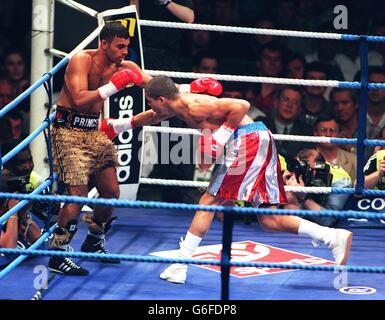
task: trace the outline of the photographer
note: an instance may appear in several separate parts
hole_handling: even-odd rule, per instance
[[[298,154],[296,159],[286,159],[286,169],[283,174],[284,184],[290,186],[329,187],[343,188],[352,186],[352,182],[350,177],[346,171],[339,166],[328,164],[316,149],[303,149]],[[286,192],[288,203],[283,207],[286,209],[301,209],[318,211],[323,210],[342,210],[349,196],[348,194],[311,194],[295,192]],[[338,217],[327,217],[314,216],[305,218],[309,220],[321,225],[330,227],[336,225],[338,221]]]
[[[364,168],[364,173],[365,177],[364,186],[366,189],[370,189],[385,190],[385,150],[381,149],[372,155],[367,162]]]
[[[33,191],[42,181],[40,177],[32,171],[34,166],[30,149],[27,147],[17,154],[4,165],[4,169],[2,173],[1,188],[1,192],[22,193],[27,193]],[[0,237],[0,247],[11,248],[19,247],[24,248],[35,242],[40,237],[41,232],[37,224],[33,221],[30,211],[32,204],[29,204],[10,217],[2,226]],[[0,199],[0,216],[7,212],[13,207],[18,204],[19,200],[7,199]],[[21,141],[10,141],[2,144],[2,154],[6,154],[16,146]]]

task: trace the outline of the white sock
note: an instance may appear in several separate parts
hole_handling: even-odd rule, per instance
[[[199,245],[202,240],[203,239],[193,234],[188,231],[186,235],[184,240],[180,243],[179,257],[182,258],[191,258],[195,250]]]
[[[299,235],[303,235],[310,236],[313,240],[320,241],[327,245],[329,245],[331,241],[334,241],[334,229],[327,227],[321,226],[317,224],[307,220],[303,219],[302,218],[298,229],[298,233]]]

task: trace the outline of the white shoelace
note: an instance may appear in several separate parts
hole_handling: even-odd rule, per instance
[[[71,267],[76,269],[80,269],[80,267],[75,264],[70,258],[65,258],[65,262]]]

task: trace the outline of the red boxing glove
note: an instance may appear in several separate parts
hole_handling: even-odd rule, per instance
[[[188,92],[191,93],[210,94],[208,95],[218,96],[222,93],[223,89],[221,83],[215,79],[210,77],[206,77],[204,78],[197,79],[191,82],[191,84],[181,84],[179,87],[179,91],[182,93]]]
[[[138,70],[134,69],[122,69],[114,74],[110,79],[110,80],[107,84],[102,86],[98,89],[99,93],[103,100],[107,99],[109,97],[125,87],[130,83],[137,84],[142,83],[142,78],[141,74]]]
[[[114,120],[110,118],[104,118],[102,122],[99,131],[106,134],[109,139],[112,140],[118,135],[115,131],[112,125],[109,125],[109,120]]]
[[[200,150],[205,159],[210,158],[215,160],[218,156],[223,150],[225,145],[232,135],[234,133],[235,129],[231,127],[225,122],[211,135],[205,135],[201,136],[200,141]]]
[[[109,139],[113,140],[117,135],[125,131],[136,128],[135,127],[134,121],[134,117],[131,117],[127,118],[118,118],[120,119],[107,118],[103,119],[103,120],[100,127],[100,132],[105,133]]]
[[[201,164],[206,165],[212,165],[220,151],[220,147],[215,140],[212,135],[202,135],[200,138],[199,142],[200,144],[200,148]]]

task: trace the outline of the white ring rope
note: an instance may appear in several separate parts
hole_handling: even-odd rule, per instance
[[[247,34],[271,35],[274,36],[299,37],[309,38],[326,39],[341,40],[341,34],[335,33],[330,33],[312,32],[289,30],[269,29],[265,29],[245,27],[223,26],[218,25],[196,24],[183,23],[175,22],[171,22],[148,20],[139,20],[140,25],[144,26],[155,27],[173,28],[191,30],[203,30],[208,31],[229,32]]]
[[[47,50],[46,48],[46,53],[51,54],[51,55],[56,57],[61,58],[65,57],[67,54],[66,52],[53,48],[48,48]]]
[[[155,132],[162,133],[177,134],[196,135],[200,136],[202,135],[200,131],[196,129],[182,128],[167,127],[147,126],[143,127],[145,133],[150,133]],[[276,140],[289,141],[310,142],[317,143],[330,143],[330,137],[320,137],[322,136],[314,137],[310,136],[292,135],[277,134],[273,134],[273,138]],[[340,140],[345,140],[341,138]],[[345,139],[348,140],[350,139]]]
[[[204,77],[210,77],[214,78],[218,80],[239,82],[260,83],[280,84],[297,85],[311,86],[334,87],[339,87],[340,82],[336,80],[319,80],[297,79],[286,78],[270,77],[246,76],[237,75],[215,74],[211,74],[188,72],[165,71],[157,70],[148,70],[144,69],[142,70],[153,76],[159,75],[163,75],[171,77],[171,78],[196,79]],[[64,57],[66,53],[57,49],[51,48],[46,51],[50,54],[59,57]]]
[[[171,179],[166,179],[144,178],[140,178],[140,184],[158,185],[169,186],[188,187],[207,188],[210,182],[200,181],[179,180]],[[310,193],[319,194],[328,194],[332,192],[332,187],[304,187],[284,186],[285,191],[298,192]]]
[[[150,70],[144,69],[142,70],[153,76],[159,75],[163,75],[168,76],[172,78],[189,79],[196,79],[204,77],[210,77],[214,78],[218,80],[238,82],[259,83],[281,84],[296,85],[312,86],[333,87],[339,87],[340,82],[336,80],[320,80],[298,79],[271,77],[246,76],[238,75],[216,74],[211,74],[188,72],[165,71],[157,70]],[[52,48],[47,50],[48,53],[54,56],[60,57],[64,57],[66,53],[57,49]],[[357,85],[359,84],[357,81]]]
[[[298,37],[309,38],[326,39],[341,40],[341,34],[336,33],[312,32],[291,30],[269,29],[265,29],[245,27],[223,26],[219,25],[195,24],[177,22],[173,22],[149,20],[144,20],[138,19],[141,26],[155,27],[172,28],[190,30],[200,30],[224,32],[228,32],[244,34],[249,34],[270,35],[275,36]],[[96,18],[99,13],[93,9],[73,0],[56,0],[59,2],[80,12]]]
[[[99,13],[99,12],[82,4],[72,0],[55,0],[77,11],[88,15],[96,18]]]
[[[91,43],[91,42],[99,36],[100,32],[104,26],[104,24],[101,24],[88,36],[76,47],[67,55],[68,59],[71,59],[74,55],[78,53]]]
[[[162,71],[157,70],[144,70],[149,74],[154,76],[159,75],[163,75],[168,76],[172,78],[180,78],[195,79],[205,77],[211,77],[219,80],[239,82],[267,83],[274,84],[302,85],[307,86],[339,87],[341,81],[333,80],[319,80],[297,79],[286,78],[270,77],[246,76],[235,75],[215,74],[211,74],[188,72]]]

